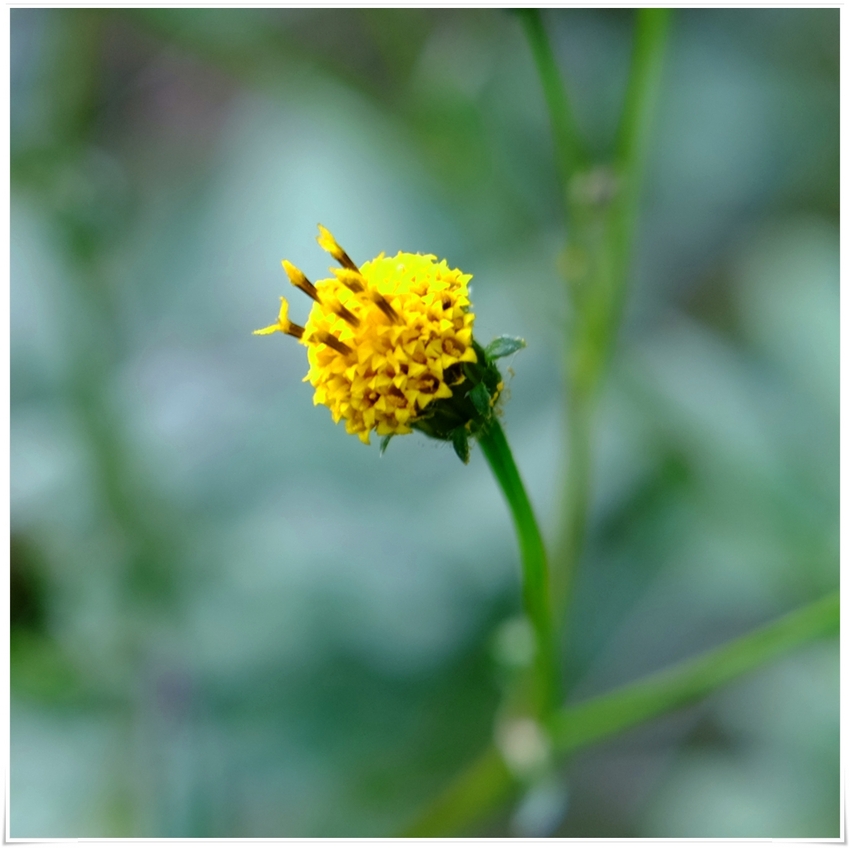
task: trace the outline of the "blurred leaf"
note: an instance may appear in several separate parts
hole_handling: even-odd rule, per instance
[[[77,699],[84,692],[80,676],[56,642],[43,634],[17,629],[10,638],[10,684],[12,693],[47,702],[65,702]]]
[[[508,356],[526,347],[526,341],[519,337],[503,335],[496,338],[487,345],[485,352],[488,359],[493,360]]]

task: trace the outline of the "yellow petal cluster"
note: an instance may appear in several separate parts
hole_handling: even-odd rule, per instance
[[[472,344],[473,314],[470,310],[468,283],[472,276],[449,268],[445,260],[437,261],[435,256],[399,252],[394,258],[382,254],[358,268],[323,227],[318,242],[344,267],[332,270],[332,276],[312,284],[289,262],[283,264],[292,282],[315,300],[304,329],[290,323],[284,298],[278,323],[257,333],[280,331],[295,335],[308,349],[309,372],[304,379],[315,387],[314,404],[328,405],[335,423],[344,420],[347,432],[358,435],[366,444],[373,429],[379,435],[405,434],[435,399],[452,397],[451,383],[462,378],[458,368],[447,374],[453,364],[477,361]]]

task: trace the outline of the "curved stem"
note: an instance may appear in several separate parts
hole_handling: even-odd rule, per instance
[[[535,658],[535,706],[539,716],[543,716],[558,703],[560,684],[560,673],[552,622],[550,579],[544,545],[532,508],[502,428],[494,417],[478,437],[478,441],[509,505],[518,537],[522,570],[522,594],[524,610],[535,632],[537,647]]]

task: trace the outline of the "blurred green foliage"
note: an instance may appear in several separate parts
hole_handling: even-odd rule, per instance
[[[557,533],[563,440],[561,350],[567,306],[558,273],[563,223],[554,154],[542,94],[519,22],[510,13],[484,10],[13,9],[11,15],[11,493],[11,836],[372,836],[393,834],[489,741],[505,669],[493,647],[518,610],[516,551],[508,514],[478,452],[468,467],[420,435],[395,440],[384,458],[349,438],[312,404],[300,347],[250,336],[276,313],[284,255],[312,275],[325,267],[313,237],[319,220],[361,261],[383,250],[432,251],[472,274],[479,339],[509,332],[529,342],[515,358],[504,424],[550,541]],[[622,335],[598,414],[587,548],[576,585],[567,674],[575,698],[592,695],[721,641],[835,587],[838,580],[838,276],[839,76],[838,9],[679,11],[671,35]],[[838,646],[812,646],[695,707],[575,756],[555,784],[488,824],[485,833],[578,836],[838,836]],[[584,131],[603,152],[623,97],[633,14],[627,10],[554,10],[543,13]]]

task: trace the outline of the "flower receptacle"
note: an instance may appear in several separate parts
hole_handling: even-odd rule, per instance
[[[435,439],[451,442],[458,456],[464,463],[468,463],[470,453],[469,440],[479,435],[498,412],[498,402],[504,387],[504,382],[495,361],[499,358],[509,355],[526,346],[524,340],[507,336],[499,336],[484,349],[474,339],[472,345],[476,355],[476,361],[459,363],[454,366],[456,373],[450,375],[448,380],[452,390],[452,397],[439,399],[430,404],[424,414],[412,423],[412,427]]]

